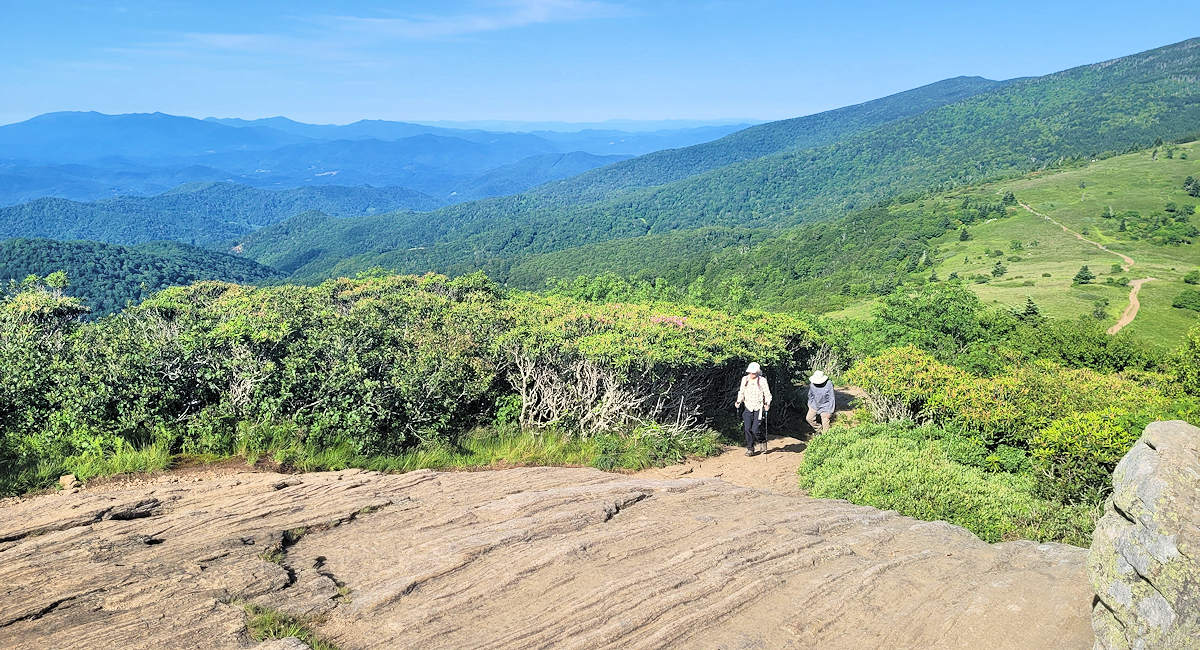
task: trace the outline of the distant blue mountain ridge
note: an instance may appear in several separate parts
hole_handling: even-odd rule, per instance
[[[642,132],[600,131],[521,133],[449,128],[383,120],[364,120],[344,125],[307,124],[283,117],[248,120],[233,118],[200,119],[156,113],[110,115],[94,112],[57,112],[0,127],[0,207],[48,197],[86,201],[121,196],[150,196],[188,182],[230,182],[262,188],[285,189],[319,185],[401,187],[428,195],[440,204],[490,196],[489,191],[517,192],[653,150],[690,145],[720,137],[738,129],[741,125],[724,125]],[[554,163],[568,153],[570,165]]]

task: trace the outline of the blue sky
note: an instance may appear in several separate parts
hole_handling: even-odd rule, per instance
[[[1148,49],[1200,35],[1193,2],[843,2],[527,0],[412,2],[209,1],[95,2],[0,0],[0,124],[55,110],[96,110],[109,113],[158,111],[193,116],[261,117],[281,114],[310,122],[345,122],[363,118],[410,120],[544,120],[785,118],[852,104],[957,75],[980,75],[996,79],[1043,74]]]

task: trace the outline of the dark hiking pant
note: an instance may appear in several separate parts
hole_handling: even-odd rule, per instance
[[[765,435],[760,433],[762,421],[762,412],[743,409],[743,426],[745,442],[745,446],[749,449],[753,450],[755,442],[765,442]]]

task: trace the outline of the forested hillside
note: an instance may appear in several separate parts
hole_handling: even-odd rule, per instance
[[[0,281],[22,283],[30,276],[46,277],[58,272],[65,272],[67,284],[63,289],[64,294],[78,298],[90,310],[89,316],[94,317],[118,311],[130,303],[137,303],[156,292],[170,286],[189,285],[199,281],[212,280],[251,284],[281,277],[277,271],[239,257],[213,252],[174,242],[153,242],[130,247],[86,241],[59,241],[44,239],[10,239],[0,243]]]
[[[660,185],[731,164],[789,150],[812,148],[832,143],[845,135],[874,127],[964,99],[1005,84],[979,77],[958,77],[855,105],[801,117],[767,123],[745,129],[716,140],[680,149],[655,152],[597,170],[540,189],[535,193],[569,203],[580,203],[601,199],[616,191]]]
[[[387,212],[399,209],[427,209],[439,203],[425,194],[402,188],[383,188],[326,186],[273,191],[227,183],[189,184],[153,197],[123,197],[83,203],[62,199],[46,198],[20,205],[0,208],[0,237],[44,237],[56,239],[83,239],[125,244],[162,240],[173,240],[204,246],[225,246],[232,240],[256,229],[309,210],[320,210],[332,215],[345,216]]]
[[[405,271],[487,269],[503,277],[512,261],[528,255],[614,239],[710,226],[777,228],[829,217],[900,194],[968,184],[1148,146],[1158,139],[1178,141],[1197,132],[1200,117],[1200,38],[1135,55],[1036,78],[1017,80],[921,113],[841,135],[834,143],[743,160],[662,185],[606,194],[605,199],[583,204],[555,194],[550,190],[447,207],[428,215],[399,215],[350,221],[309,234],[294,229],[287,240],[265,234],[245,241],[245,253],[256,259],[305,259],[298,276],[307,280],[377,265]],[[621,164],[636,168],[638,158]]]

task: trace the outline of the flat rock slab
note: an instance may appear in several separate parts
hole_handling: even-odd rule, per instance
[[[1085,572],[1086,550],[1061,545],[1018,542],[989,545],[958,526],[920,521],[848,503],[752,490],[713,479],[654,480],[569,468],[530,468],[490,472],[382,474],[354,471],[293,476],[247,472],[191,481],[168,477],[133,486],[107,486],[10,502],[0,509],[0,646],[21,648],[252,647],[241,602],[276,608],[307,619],[318,634],[344,648],[525,648],[666,647],[741,648],[1088,648],[1094,641],[1089,617],[1093,597]]]

